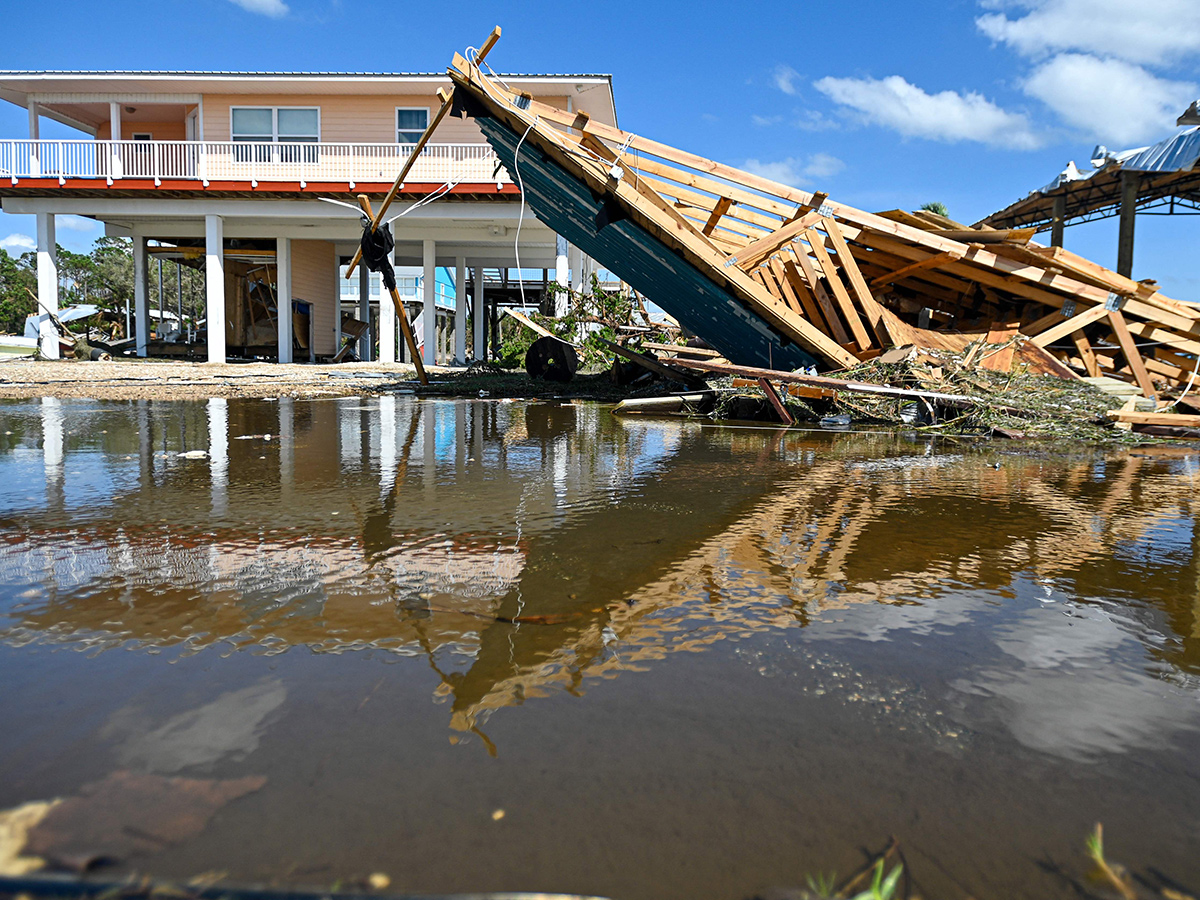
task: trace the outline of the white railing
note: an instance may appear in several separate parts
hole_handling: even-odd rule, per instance
[[[228,142],[198,141],[0,140],[0,178],[103,179],[107,182],[125,178],[198,181],[378,183],[394,181],[412,152],[412,144]],[[433,182],[502,183],[511,181],[487,143],[427,144],[406,180],[410,182]]]

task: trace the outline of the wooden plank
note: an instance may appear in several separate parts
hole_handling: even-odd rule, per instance
[[[838,223],[833,218],[824,218],[821,223],[821,227],[829,237],[838,256],[839,263],[846,274],[853,290],[875,333],[880,347],[885,347],[899,340],[888,329],[886,320],[882,314],[882,308],[873,296],[849,248]]]
[[[936,268],[946,263],[955,261],[962,258],[962,254],[955,251],[944,251],[874,279],[870,282],[870,286],[875,288],[894,283],[923,270]]]
[[[639,365],[651,372],[672,381],[679,381],[696,387],[703,380],[688,372],[662,363],[651,356],[633,351],[595,335],[595,339],[615,354]],[[680,364],[692,361],[678,360],[671,361]]]
[[[1148,398],[1155,398],[1156,392],[1141,355],[1130,332],[1124,317],[1119,309],[1107,310],[1109,322],[1112,326],[1123,354],[1143,395]]]
[[[765,237],[751,243],[729,260],[744,270],[751,268],[773,253],[777,251],[812,226],[821,221],[822,217],[818,212],[810,212],[791,222]]]
[[[785,426],[790,426],[794,424],[794,419],[788,410],[771,382],[766,378],[758,378],[757,382],[759,386],[763,391],[777,414]]]
[[[733,199],[723,196],[719,198],[701,232],[707,235],[712,233],[717,224],[733,204]]]
[[[712,359],[721,358],[722,354],[718,351],[704,348],[699,348],[673,344],[663,344],[643,341],[640,345],[641,349],[652,350],[662,352],[672,352],[679,355],[700,358],[708,358]]]
[[[511,317],[540,336],[545,337],[552,337],[565,343],[569,343],[534,321],[524,314],[510,307],[504,307],[502,311]]]
[[[1172,413],[1162,413],[1140,412],[1129,410],[1114,410],[1107,413],[1108,418],[1116,421],[1134,424],[1155,425],[1189,428],[1195,428],[1200,427],[1200,415]]]
[[[1080,312],[1073,316],[1065,319],[1059,324],[1044,331],[1032,338],[1033,343],[1043,348],[1056,341],[1105,317],[1106,311],[1103,306],[1097,306]]]
[[[837,270],[827,251],[820,235],[814,231],[805,231],[804,238],[809,244],[820,266],[833,293],[840,311],[849,324],[854,336],[854,342],[859,350],[866,350],[873,346],[871,339],[846,289],[838,275]]]
[[[1098,377],[1100,373],[1093,348],[1082,330],[1076,330],[1070,335],[1079,353],[1087,374],[1092,377]]]
[[[837,391],[929,400],[955,408],[968,408],[978,406],[985,406],[1005,412],[1024,416],[1041,415],[1041,413],[997,404],[992,398],[908,389],[792,372],[781,371],[696,360],[676,360],[674,364],[695,370],[757,379],[765,378],[786,384],[800,384]]]
[[[798,314],[805,315],[808,320],[820,328],[822,324],[819,314],[815,319],[810,310],[802,304],[792,284],[786,278],[783,270],[783,266],[778,256],[773,256],[768,259],[766,264],[770,270],[783,295],[786,303]]]
[[[825,320],[829,326],[836,341],[843,346],[851,343],[851,338],[842,322],[832,301],[816,273],[808,254],[800,251],[794,245],[790,249],[800,269],[809,288],[814,295],[822,311]]]
[[[808,319],[828,333],[832,330],[826,322],[818,305],[805,283],[790,255],[785,259],[775,256],[771,258],[773,266],[778,265],[777,278],[781,278],[784,285],[790,288],[799,300]]]

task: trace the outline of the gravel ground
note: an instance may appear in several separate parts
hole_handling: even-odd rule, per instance
[[[94,362],[72,360],[50,361],[14,360],[0,361],[0,399],[45,397],[111,399],[181,399],[211,397],[304,397],[349,395],[369,393],[415,380],[415,370],[410,364],[348,363],[333,365],[254,363],[213,364],[149,359]],[[462,370],[427,366],[431,378]]]

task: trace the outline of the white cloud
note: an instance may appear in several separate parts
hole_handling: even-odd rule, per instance
[[[1103,59],[1083,54],[1062,54],[1039,66],[1022,84],[1025,92],[1043,102],[1065,122],[1097,140],[1127,145],[1160,138],[1172,130],[1177,116],[1197,93],[1197,85],[1159,78],[1139,66],[1116,59]]]
[[[36,249],[36,241],[27,235],[18,233],[13,233],[0,240],[0,248],[2,248],[12,255],[18,255]]]
[[[247,11],[275,18],[285,17],[289,12],[289,7],[281,0],[229,0]]]
[[[751,120],[754,125],[762,127],[767,127],[777,124],[782,121],[782,116],[768,116],[752,115]]]
[[[1007,112],[978,93],[970,92],[963,94],[949,90],[931,94],[895,75],[880,79],[827,77],[818,80],[814,86],[837,103],[857,111],[867,122],[891,128],[903,135],[947,142],[972,141],[1022,150],[1037,148],[1041,143],[1024,115]]]
[[[60,216],[56,218],[56,228],[82,232],[90,232],[99,227],[99,223],[92,219],[76,216]]]
[[[795,95],[797,91],[795,83],[796,79],[799,78],[799,73],[789,66],[780,64],[773,71],[773,80],[775,85],[779,90],[788,95]]]
[[[1200,52],[1200,3],[1192,0],[1023,0],[992,0],[981,5],[994,9],[1020,11],[1014,19],[1002,11],[985,14],[976,19],[977,28],[994,40],[1005,43],[1023,55],[1035,57],[1066,51],[1079,51],[1141,63],[1158,64],[1187,58]]]
[[[804,173],[816,178],[830,177],[845,169],[845,162],[829,154],[818,152],[811,157]]]
[[[844,162],[830,154],[816,153],[806,159],[797,157],[790,157],[776,161],[761,161],[757,159],[747,159],[742,167],[749,172],[791,186],[800,187],[811,183],[813,179],[828,178],[843,170],[845,166]]]
[[[795,127],[807,131],[821,131],[839,128],[839,123],[816,110],[804,110],[799,113],[794,123]]]

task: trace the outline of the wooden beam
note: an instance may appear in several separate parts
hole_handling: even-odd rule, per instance
[[[1033,343],[1043,348],[1056,341],[1105,317],[1107,311],[1104,306],[1096,306],[1065,319],[1059,324],[1041,332],[1032,338]]]
[[[1153,398],[1157,395],[1148,373],[1145,364],[1132,336],[1123,315],[1119,309],[1113,309],[1107,311],[1109,321],[1112,326],[1123,354],[1144,397]]]
[[[703,234],[708,235],[712,233],[720,219],[721,219],[733,204],[734,201],[728,197],[722,196],[717,201],[707,221],[701,230]]]
[[[821,227],[828,236],[838,255],[839,262],[848,279],[861,307],[867,316],[881,348],[887,347],[891,343],[897,343],[901,340],[891,333],[886,319],[882,313],[882,308],[873,296],[864,278],[836,220],[832,218],[824,218],[821,223]]]
[[[771,256],[770,263],[773,270],[784,289],[791,292],[798,300],[803,309],[806,316],[811,322],[824,330],[830,330],[824,319],[818,306],[803,280],[791,258],[782,259],[778,256]]]
[[[772,383],[766,378],[758,378],[757,383],[766,395],[773,408],[785,426],[789,427],[794,424],[794,419],[786,407]]]
[[[762,238],[751,243],[729,259],[744,270],[751,268],[773,253],[777,251],[812,226],[821,221],[821,215],[815,211],[806,214]]]
[[[376,230],[403,185],[405,179],[434,132],[451,108],[453,91],[447,92],[440,88],[437,95],[443,99],[442,106],[414,146],[409,156],[385,197],[378,211],[371,220],[371,232]],[[356,250],[347,270],[345,277],[350,279],[361,259],[361,247]],[[489,40],[492,46],[495,42],[494,38],[498,38],[499,27],[497,26]]]
[[[812,262],[807,253],[801,252],[793,246],[791,252],[809,288],[815,297],[830,328],[836,341],[841,345],[851,344],[851,338],[841,320],[833,303],[812,266]]]
[[[1195,428],[1200,427],[1200,415],[1169,413],[1141,412],[1130,410],[1113,410],[1107,414],[1110,419],[1121,422],[1127,422],[1133,424],[1168,426],[1187,428]]]
[[[875,288],[894,283],[920,271],[937,268],[943,264],[961,259],[963,254],[956,251],[944,251],[874,279],[870,282],[870,286]]]
[[[863,352],[873,346],[871,339],[846,289],[838,275],[837,270],[825,247],[822,237],[816,231],[805,231],[804,238],[809,244],[818,263],[825,274],[827,282],[832,290],[838,306],[853,332],[855,345]]]
[[[1098,377],[1100,373],[1095,353],[1083,330],[1076,330],[1070,335],[1079,353],[1087,374],[1092,377]]]

